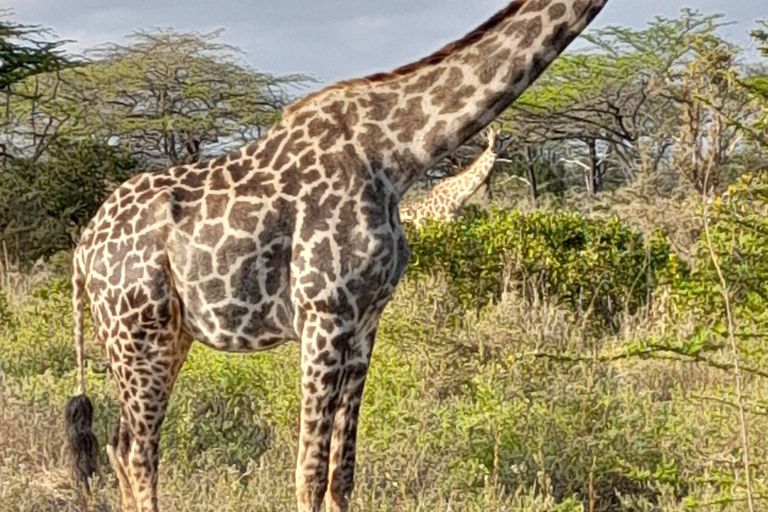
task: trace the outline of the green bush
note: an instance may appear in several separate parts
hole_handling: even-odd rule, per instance
[[[0,170],[0,247],[4,243],[12,257],[25,264],[72,247],[72,235],[75,230],[87,224],[110,193],[110,186],[124,181],[137,172],[137,162],[116,148],[95,141],[62,139],[50,147],[50,157],[36,161],[20,158],[11,160],[8,165]]]
[[[519,211],[482,211],[469,209],[467,215],[452,223],[430,222],[420,228],[408,225],[406,229],[412,251],[409,267],[410,274],[419,277],[437,271],[446,274],[453,291],[460,296],[467,306],[480,306],[492,299],[498,299],[506,286],[518,286],[527,292],[555,298],[568,305],[579,315],[591,315],[605,326],[616,327],[622,312],[633,312],[646,303],[658,284],[673,279],[684,270],[662,234],[656,234],[648,241],[617,219],[592,221],[577,213],[564,212],[523,214]]]
[[[765,314],[768,308],[768,243],[768,174],[756,175],[747,175],[730,187],[728,193],[722,198],[718,198],[708,213],[708,218],[712,247],[729,288],[731,299],[739,309],[751,316]],[[702,233],[694,252],[695,262],[690,277],[680,289],[688,299],[687,304],[706,314],[719,313],[723,310],[721,284],[707,242],[706,233]]]
[[[727,334],[727,320],[721,281],[712,257],[713,251],[727,286],[736,329],[736,335],[742,338],[742,350],[749,350],[750,344],[759,351],[768,333],[768,271],[768,173],[754,175],[746,175],[738,182],[730,187],[726,195],[716,200],[707,213],[712,249],[712,253],[704,232],[696,246],[690,274],[675,290],[675,302],[679,312],[696,315],[699,325],[698,337],[711,339],[721,338]]]

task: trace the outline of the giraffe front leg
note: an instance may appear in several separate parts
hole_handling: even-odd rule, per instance
[[[330,456],[330,479],[329,492],[326,499],[326,512],[348,512],[350,497],[354,487],[354,476],[356,456],[356,443],[358,420],[368,370],[376,333],[375,326],[372,331],[360,336],[344,366],[342,383],[339,395],[339,401],[334,420]]]
[[[329,458],[332,432],[343,379],[344,367],[342,358],[346,357],[344,352],[349,345],[352,336],[338,329],[322,330],[319,325],[332,326],[338,325],[332,320],[327,319],[315,325],[305,325],[304,334],[302,338],[302,372],[300,428],[296,475],[296,487],[298,512],[317,512],[321,510],[328,483]]]

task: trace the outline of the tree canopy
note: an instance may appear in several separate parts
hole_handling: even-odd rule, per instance
[[[238,145],[257,137],[278,119],[283,108],[291,99],[290,92],[308,82],[308,77],[301,75],[276,76],[255,71],[237,58],[242,53],[238,48],[217,41],[221,31],[204,34],[174,32],[168,28],[151,31],[139,31],[128,36],[129,45],[109,44],[86,52],[89,62],[85,65],[57,76],[49,74],[37,80],[24,82],[25,91],[39,90],[44,100],[33,113],[31,104],[21,102],[16,105],[19,117],[36,117],[38,121],[61,124],[62,133],[69,137],[95,136],[127,148],[150,167],[166,167],[197,160],[202,153],[215,154],[222,147]]]
[[[677,173],[703,193],[718,184],[720,174],[740,147],[744,130],[727,120],[737,117],[745,122],[757,116],[760,107],[738,79],[725,80],[725,76],[740,76],[740,49],[720,36],[719,29],[726,24],[722,15],[706,15],[685,8],[677,18],[656,17],[646,28],[639,30],[612,26],[592,31],[584,36],[588,48],[578,53],[569,53],[556,60],[544,74],[502,118],[524,160],[544,147],[555,148],[556,158],[571,165],[584,174],[587,189],[594,194],[606,188],[634,182],[640,175],[656,172],[662,164],[674,167]],[[712,176],[707,186],[704,182],[706,172]],[[528,179],[534,187],[535,175]]]
[[[51,31],[37,25],[27,25],[0,18],[0,91],[4,96],[4,110],[0,123],[0,160],[5,163],[10,158],[21,153],[33,154],[37,157],[41,156],[45,148],[45,135],[51,130],[51,125],[27,125],[20,132],[15,114],[12,110],[12,104],[23,103],[34,110],[39,106],[40,92],[38,87],[18,87],[46,74],[57,76],[62,70],[78,65],[78,59],[65,54],[62,48],[66,41],[51,39]]]
[[[53,40],[48,40],[49,31],[37,25],[25,25],[6,20],[0,19],[0,90],[6,90],[12,85],[23,81],[29,77],[41,73],[54,72],[73,65],[75,60],[65,55],[62,47],[67,41]]]

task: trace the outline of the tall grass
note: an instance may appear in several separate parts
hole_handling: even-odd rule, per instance
[[[671,351],[642,354],[636,347],[667,337],[684,339],[696,330],[696,318],[674,318],[663,310],[645,309],[630,317],[619,333],[597,338],[563,306],[541,297],[530,300],[508,291],[498,302],[467,314],[445,280],[439,276],[402,283],[382,320],[361,414],[358,462],[353,510],[361,511],[680,511],[693,509],[743,511],[745,493],[733,383],[728,371]],[[290,344],[271,352],[246,356],[225,355],[197,345],[191,352],[173,395],[162,441],[161,507],[166,510],[293,510],[293,480],[298,421],[298,347]],[[90,500],[71,486],[61,468],[61,410],[65,399],[76,386],[67,282],[58,280],[24,297],[21,303],[7,307],[0,333],[0,373],[3,395],[0,431],[12,433],[0,437],[0,508],[4,510],[119,510],[117,491],[108,465]],[[98,437],[104,442],[116,416],[115,392],[105,370],[103,348],[88,344],[88,387],[97,408]],[[759,440],[768,427],[764,379],[746,374],[743,388],[751,438]],[[752,451],[752,483],[757,506],[766,507],[768,455],[765,445],[757,442]]]

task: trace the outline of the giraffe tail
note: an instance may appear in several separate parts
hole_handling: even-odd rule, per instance
[[[93,407],[90,400],[85,393],[84,346],[84,330],[83,325],[85,276],[77,261],[77,255],[74,259],[72,282],[72,300],[74,319],[74,334],[77,354],[78,378],[78,394],[67,401],[65,408],[65,416],[66,434],[72,475],[75,480],[84,484],[89,491],[89,480],[98,468],[98,442],[92,430]]]

